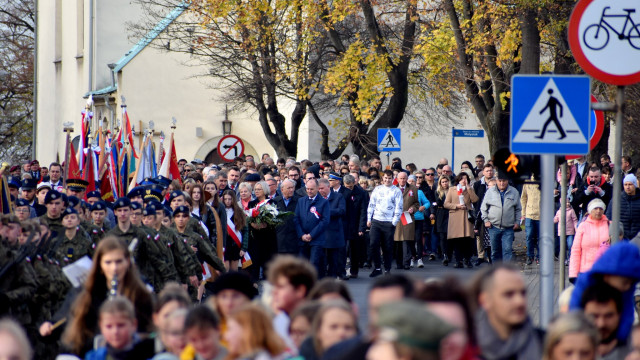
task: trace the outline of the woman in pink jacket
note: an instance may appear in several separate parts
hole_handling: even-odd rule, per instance
[[[590,270],[596,259],[597,254],[600,247],[603,242],[607,242],[609,238],[609,222],[604,213],[606,207],[603,201],[599,199],[595,199],[588,203],[588,218],[579,225],[571,249],[569,269],[569,278],[576,278],[579,274]]]

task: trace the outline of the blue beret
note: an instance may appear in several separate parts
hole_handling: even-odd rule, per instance
[[[151,206],[155,208],[156,210],[160,209],[165,206],[159,201],[157,200],[149,200],[146,205],[146,207],[150,207]]]
[[[63,213],[62,212],[61,218],[63,219],[65,216],[75,214],[77,215],[79,213],[72,207],[67,207]]]
[[[143,211],[143,216],[155,216],[156,214],[156,210],[154,206],[147,206]]]
[[[35,179],[23,179],[20,186],[22,189],[23,190],[35,190],[37,187],[37,180]]]
[[[174,210],[173,211],[173,215],[174,217],[177,215],[182,213],[183,214],[190,215],[189,207],[182,205],[180,206],[179,206]]]
[[[173,212],[171,208],[167,206],[163,206],[164,215],[167,217],[173,217]]]
[[[28,201],[24,199],[21,198],[16,200],[15,205],[17,207],[30,206]]]
[[[19,188],[21,185],[20,179],[18,177],[14,176],[9,176],[7,180],[9,188],[10,187]]]
[[[75,207],[80,203],[80,199],[74,196],[69,196],[67,202],[68,200],[68,207]]]
[[[101,195],[100,191],[91,191],[86,195],[87,199],[95,197],[100,199],[101,197]]]
[[[113,206],[113,210],[116,210],[120,208],[127,207],[131,208],[131,202],[129,198],[125,197],[121,197],[116,200]]]
[[[105,210],[106,212],[107,207],[106,203],[103,201],[98,201],[91,206],[90,209],[91,212],[101,210]]]
[[[127,195],[127,197],[131,199],[131,198],[140,196],[141,197],[145,196],[144,195],[144,188],[140,186],[135,186]]]
[[[180,190],[174,190],[170,195],[169,199],[169,203],[175,198],[179,197],[180,196],[184,196],[184,193]]]
[[[167,188],[171,183],[171,180],[166,177],[160,175],[154,179],[156,184],[157,184],[163,187],[163,188]]]
[[[261,180],[260,175],[256,173],[250,173],[252,174],[248,174],[245,178],[245,181],[250,182],[256,182]]]
[[[49,204],[51,201],[59,199],[62,199],[62,195],[59,191],[55,190],[51,190],[49,191],[48,191],[45,197],[45,204]]]
[[[131,202],[131,209],[133,210],[137,210],[142,208],[142,205],[140,203],[133,201],[135,202]]]

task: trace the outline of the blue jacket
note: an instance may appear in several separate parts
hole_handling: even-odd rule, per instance
[[[299,244],[304,244],[300,238],[306,234],[310,234],[312,238],[311,245],[324,246],[325,240],[325,232],[330,222],[330,215],[331,215],[329,202],[323,198],[320,194],[317,194],[314,200],[310,200],[308,196],[299,198],[296,207],[294,221],[297,235],[299,240]],[[314,208],[315,212],[310,211]]]
[[[331,191],[328,198],[330,206],[330,222],[326,231],[326,237],[324,247],[327,248],[343,248],[346,246],[344,232],[343,220],[346,215],[346,203],[344,197],[338,192]]]
[[[640,279],[640,250],[637,245],[624,241],[611,246],[594,264],[590,271],[582,273],[578,276],[574,290],[572,294],[569,306],[570,310],[581,309],[580,304],[582,296],[585,290],[596,282],[598,274],[617,275],[632,278],[633,284],[630,289],[623,293],[623,308],[618,329],[617,339],[626,341],[629,337],[634,319],[634,297],[635,285]]]
[[[624,238],[632,239],[637,235],[640,230],[640,192],[637,192],[634,196],[629,196],[624,190],[621,195],[620,208],[620,224],[622,225],[624,232]],[[606,215],[608,219],[612,219],[613,200],[607,206]]]
[[[429,210],[431,203],[426,196],[422,190],[418,190],[419,200],[419,205],[425,207],[425,211],[424,212],[418,211],[415,212],[414,217],[416,221],[423,220],[425,219],[425,213],[429,213],[430,214]]]

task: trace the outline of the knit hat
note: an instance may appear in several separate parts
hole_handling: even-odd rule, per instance
[[[635,175],[632,174],[628,174],[624,177],[623,184],[629,182],[633,183],[635,187],[638,187],[637,179]]]
[[[593,209],[598,208],[602,208],[604,212],[605,209],[606,211],[606,206],[602,200],[597,198],[592,200],[591,200],[588,205],[588,212],[590,213]]]
[[[239,272],[229,272],[220,276],[212,283],[208,283],[204,286],[215,295],[224,290],[234,290],[239,292],[251,299],[258,295],[258,290],[253,285],[249,276]]]

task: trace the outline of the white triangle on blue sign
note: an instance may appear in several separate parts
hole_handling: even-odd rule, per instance
[[[535,103],[525,119],[513,140],[518,143],[552,143],[583,144],[587,142],[586,138],[553,79],[549,79]],[[554,115],[558,121],[561,128],[559,128],[553,119]],[[564,131],[564,137],[561,136]]]
[[[383,138],[379,146],[379,148],[397,148],[401,146],[393,134],[390,129],[389,129]]]

